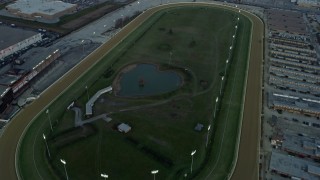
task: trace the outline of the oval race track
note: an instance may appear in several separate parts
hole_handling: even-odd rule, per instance
[[[61,94],[89,68],[87,67],[91,67],[97,62],[123,39],[154,13],[161,9],[172,6],[190,5],[195,5],[195,3],[180,3],[178,4],[173,4],[156,7],[146,11],[125,27],[116,35],[110,40],[104,44],[82,61],[45,91],[41,95],[41,97],[36,100],[31,104],[19,112],[10,122],[7,126],[5,131],[0,139],[0,179],[7,180],[11,180],[18,179],[16,172],[15,160],[17,147],[20,139],[25,129],[28,125],[38,114],[46,109],[47,105],[53,101]],[[263,23],[255,16],[249,13],[240,11],[250,18],[253,23],[252,39],[249,64],[246,93],[251,95],[245,97],[245,101],[243,118],[238,157],[232,179],[258,179],[258,152],[260,132],[261,89],[261,76],[263,48]],[[215,6],[223,7],[224,6],[211,4]],[[234,8],[226,8],[234,10]]]

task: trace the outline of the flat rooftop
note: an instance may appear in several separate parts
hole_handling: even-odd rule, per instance
[[[320,144],[318,139],[311,138],[309,137],[305,137],[293,135],[285,134],[284,136],[284,140],[282,144],[282,147],[290,151],[292,151],[301,154],[309,155],[315,157],[320,157],[319,154],[320,149],[316,146],[319,146]]]
[[[282,85],[286,87],[293,88],[297,90],[304,91],[308,91],[312,93],[319,93],[320,91],[320,86],[315,84],[305,82],[292,79],[279,77],[278,76],[270,75],[269,82],[270,83],[276,84],[278,85]]]
[[[37,32],[29,30],[19,29],[21,28],[15,28],[4,25],[0,25],[0,50],[2,50],[6,48],[24,40],[37,34]]]
[[[41,61],[47,59],[45,58],[53,52],[46,50],[48,49],[40,48],[34,48],[30,50],[22,56],[17,59],[22,60],[24,60],[24,63],[20,65],[15,65],[14,68],[19,69],[26,71],[32,70],[33,66],[34,67],[41,62]],[[49,52],[47,53],[49,54],[39,52],[41,50]]]
[[[10,86],[10,85],[14,83],[18,80],[19,80],[21,76],[9,75],[5,74],[5,75],[0,76],[0,85]]]
[[[292,177],[296,177],[304,179],[313,180],[319,180],[320,176],[315,174],[319,172],[319,164],[313,162],[307,161],[303,159],[288,155],[279,153],[274,151],[273,150],[271,157],[269,168],[278,172],[289,175]]]
[[[287,31],[292,33],[305,34],[306,34],[306,24],[305,24],[301,13],[297,12],[280,10],[273,9],[267,11],[268,17],[268,25],[271,29],[276,30]]]
[[[6,86],[0,85],[0,96],[1,98],[3,94],[4,96],[5,92],[6,94],[7,92],[10,88]]]
[[[51,16],[63,11],[78,5],[75,4],[67,3],[60,1],[53,1],[33,0],[26,0],[28,1],[23,0],[19,0],[14,3],[7,6],[5,6],[9,8],[18,10],[20,13],[27,14],[31,15],[37,13],[42,14],[51,15]]]

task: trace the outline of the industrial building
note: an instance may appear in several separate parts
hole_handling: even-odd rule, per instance
[[[284,77],[279,77],[271,75],[270,74],[269,82],[269,84],[274,85],[275,85],[275,87],[286,90],[290,90],[292,91],[301,93],[306,94],[311,94],[318,97],[320,96],[320,86],[310,83],[298,80],[295,80]]]
[[[12,89],[9,87],[0,85],[0,99],[1,97],[0,102],[0,114],[3,114],[10,105],[10,104],[13,100],[13,98],[14,98]]]
[[[61,55],[59,50],[55,50],[52,54],[43,59],[31,59],[31,60],[15,66],[15,68],[0,77],[0,85],[5,85],[3,86],[11,87],[15,97],[22,91],[26,88],[28,87],[30,81],[40,73]]]
[[[28,88],[29,88],[31,84],[30,82],[41,73],[61,55],[59,50],[56,50],[48,56],[42,59],[30,59],[27,61],[22,61],[18,64],[11,66],[11,69],[0,76],[0,91],[1,95],[0,104],[0,119],[4,118],[8,119],[10,114],[16,107],[12,106],[12,104],[17,97],[21,94]],[[0,121],[0,126],[4,126],[6,124],[6,120],[2,120],[4,121]]]
[[[298,0],[297,3],[299,6],[308,7],[312,7],[319,8],[320,6],[320,1],[318,0]]]
[[[298,12],[274,10],[268,10],[268,23],[270,32],[268,40],[270,49],[269,54],[270,65],[269,68],[269,84],[281,90],[290,90],[297,93],[314,95],[316,97],[320,97],[320,67],[316,51],[311,47],[310,36],[306,33],[291,27],[294,27],[289,23],[298,24],[295,26],[300,26],[305,31],[306,25],[302,17],[302,14]],[[271,108],[285,110],[291,112],[297,112],[314,116],[318,116],[318,111],[308,105],[309,103],[300,102],[301,100],[293,102],[292,100],[285,99],[279,100],[279,96],[278,99],[273,98]],[[286,29],[282,28],[286,25]]]
[[[28,47],[29,46],[42,40],[42,36],[41,33],[36,33],[38,32],[28,30],[24,30],[17,28],[9,27],[11,26],[0,25],[0,37],[1,41],[0,46],[0,61],[4,59],[4,58]]]
[[[320,117],[320,101],[315,99],[305,98],[281,94],[273,93],[269,93],[268,96],[268,106],[276,110],[284,110],[290,112],[301,114],[304,114],[317,117]]]
[[[302,136],[293,135],[285,134],[283,138],[282,147],[283,150],[290,153],[300,157],[306,158],[310,158],[315,160],[319,160],[320,158],[320,139],[313,138]]]
[[[75,4],[66,3],[61,1],[56,1],[30,0],[27,1],[23,0],[20,0],[16,1],[12,4],[6,6],[6,10],[12,14],[17,16],[21,18],[32,20],[39,19],[37,18],[52,19],[59,18],[64,15],[74,13],[77,9],[77,5]]]
[[[292,179],[309,180],[318,180],[320,177],[320,169],[319,164],[286,154],[278,153],[280,152],[273,151],[271,157],[269,168],[274,172],[290,178]]]
[[[269,70],[270,74],[275,75],[281,77],[286,77],[292,79],[302,80],[303,81],[320,85],[320,75],[313,74],[309,73],[306,73],[301,71],[297,71],[290,69],[285,68],[281,68],[274,66],[270,66]]]
[[[268,26],[271,30],[275,30],[279,32],[290,32],[294,34],[304,35],[307,34],[306,27],[302,17],[302,14],[298,12],[289,11],[274,9],[269,9],[268,11],[267,9]]]
[[[265,94],[268,109],[263,118],[267,119],[263,125],[263,137],[265,138],[262,146],[266,146],[269,154],[264,154],[265,166],[269,166],[269,170],[265,171],[261,171],[265,179],[281,179],[286,178],[300,180],[311,180],[320,179],[320,164],[315,163],[320,161],[320,143],[319,139],[310,137],[319,137],[320,120],[320,63],[313,33],[314,29],[310,28],[309,23],[301,11],[277,9],[265,9],[267,20],[266,24],[267,28],[268,56],[265,66],[268,68],[266,78]],[[298,0],[299,5],[303,2]],[[277,111],[269,111],[269,109],[275,110]],[[268,130],[270,127],[272,131]],[[270,147],[268,140],[270,141]]]

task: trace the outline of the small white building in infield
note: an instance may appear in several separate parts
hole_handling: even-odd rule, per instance
[[[128,124],[122,123],[118,126],[118,130],[119,132],[128,133],[131,129],[131,128]]]

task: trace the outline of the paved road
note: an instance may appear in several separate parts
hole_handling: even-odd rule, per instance
[[[6,130],[0,140],[0,179],[9,180],[17,179],[15,162],[16,148],[19,142],[19,140],[24,130],[36,115],[45,110],[48,104],[55,100],[57,96],[62,93],[77,79],[90,67],[97,62],[123,39],[133,30],[141,24],[146,19],[159,9],[164,7],[158,7],[145,12],[128,25],[108,42],[103,45],[74,68],[44,92],[39,99],[35,100],[32,104],[26,107],[15,116],[7,126]],[[249,123],[257,121],[255,114],[250,111],[246,108],[244,113],[248,113]],[[243,128],[247,128],[244,130],[252,133],[249,133],[249,137],[258,137],[259,135],[256,131],[250,131],[254,128],[245,127],[246,123],[244,123]],[[250,166],[243,166],[245,172],[250,171],[250,172],[257,168],[255,162]],[[240,153],[238,164],[241,162],[244,156]],[[240,172],[239,177],[242,177],[241,171],[237,171],[236,167],[235,176]],[[254,94],[261,89],[252,89],[253,94]],[[256,106],[258,99],[253,99],[254,106]],[[256,150],[255,144],[248,146]],[[256,158],[250,155],[252,160],[250,162],[254,162]],[[241,147],[248,147],[240,145],[240,152],[244,149]],[[248,93],[251,86],[248,86]],[[254,74],[249,72],[249,76]],[[242,133],[242,137],[244,137],[245,133]],[[260,78],[256,76],[252,78]],[[249,101],[247,97],[245,101]],[[246,158],[244,162],[248,162]],[[251,169],[247,167],[255,167]],[[259,61],[261,59],[254,59]],[[252,66],[250,62],[250,69]],[[244,122],[247,122],[245,118]],[[242,139],[240,143],[243,143]],[[245,177],[249,176],[242,176]]]

